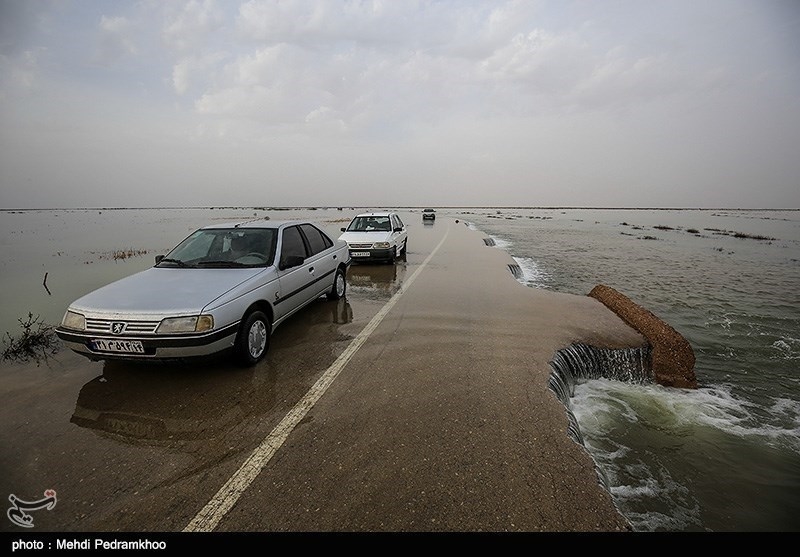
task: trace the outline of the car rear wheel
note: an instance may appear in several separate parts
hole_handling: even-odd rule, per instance
[[[238,358],[241,363],[247,366],[253,366],[264,357],[268,350],[271,332],[271,324],[268,317],[261,311],[256,310],[247,315],[242,324],[235,345],[235,349]]]
[[[341,267],[337,269],[331,290],[327,294],[327,298],[330,300],[337,300],[345,296],[346,290],[346,279],[344,270]]]

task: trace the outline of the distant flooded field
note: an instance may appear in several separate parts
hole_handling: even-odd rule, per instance
[[[197,228],[211,223],[263,218],[278,220],[308,217],[315,220],[334,237],[338,237],[340,229],[355,215],[355,210],[321,209],[270,210],[256,208],[182,209],[63,209],[0,211],[0,244],[4,255],[0,263],[2,315],[0,319],[0,335],[20,330],[19,319],[25,320],[30,312],[50,325],[59,323],[68,304],[84,294],[107,283],[152,266],[156,255],[165,253]]]

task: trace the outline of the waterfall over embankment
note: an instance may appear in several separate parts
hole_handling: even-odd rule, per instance
[[[585,344],[576,343],[557,351],[550,363],[551,371],[549,379],[549,388],[565,406],[569,422],[568,434],[576,443],[586,446],[575,416],[571,409],[571,401],[576,385],[586,380],[602,378],[617,380],[632,383],[653,383],[652,362],[652,348],[648,345],[634,348],[614,349],[599,348]],[[596,466],[596,470],[600,483],[608,490],[608,482],[604,471]]]

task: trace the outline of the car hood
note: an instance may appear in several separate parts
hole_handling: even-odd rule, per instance
[[[393,233],[389,231],[371,231],[369,232],[344,232],[338,239],[343,240],[349,244],[352,243],[366,243],[385,242],[389,241]]]
[[[201,269],[159,268],[153,267],[104,286],[78,299],[70,305],[70,309],[83,312],[105,314],[163,314],[181,315],[196,314],[221,296],[246,282],[257,275],[267,272],[270,268]]]

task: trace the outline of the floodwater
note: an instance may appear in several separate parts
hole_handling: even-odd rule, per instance
[[[493,210],[461,211],[462,218],[495,239],[498,249],[506,249],[524,271],[519,280],[531,287],[585,295],[597,284],[610,285],[666,321],[687,338],[695,351],[699,390],[683,390],[605,380],[590,380],[577,387],[571,405],[589,452],[606,474],[617,506],[639,531],[800,531],[800,244],[800,211],[519,209]]]
[[[497,249],[507,250],[523,271],[518,280],[530,287],[586,295],[597,283],[612,286],[668,322],[690,341],[697,357],[698,390],[684,390],[606,380],[591,380],[577,386],[571,405],[587,449],[605,474],[616,505],[638,531],[800,531],[800,261],[800,211],[520,209],[438,209],[439,216],[458,218],[495,239]],[[254,218],[312,218],[334,237],[357,211],[351,209],[169,208],[161,209],[65,209],[0,211],[0,274],[2,278],[0,332],[17,335],[30,314],[36,322],[56,325],[71,301],[100,286],[151,266],[156,255],[165,253],[195,229],[208,223]],[[98,428],[135,438],[180,438],[186,426],[179,412],[170,415],[170,420],[133,420],[128,416],[112,417],[113,422],[97,424],[97,407],[112,397],[107,380],[129,391],[137,390],[131,375],[111,367],[104,376],[87,382],[73,408],[72,422],[86,428]],[[366,267],[348,278],[350,291],[376,303],[391,296],[403,281],[405,266]],[[326,321],[347,322],[351,308],[336,306]]]

